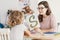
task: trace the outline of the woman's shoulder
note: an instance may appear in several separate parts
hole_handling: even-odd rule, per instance
[[[18,24],[20,25],[16,25],[12,28],[18,29],[23,28],[25,28],[25,25],[23,24]]]
[[[55,15],[51,13],[50,17],[52,19],[50,20],[56,21],[56,16]]]
[[[51,13],[50,16],[52,18],[54,18],[55,17],[53,13]]]
[[[48,16],[53,16],[53,13],[52,13]]]

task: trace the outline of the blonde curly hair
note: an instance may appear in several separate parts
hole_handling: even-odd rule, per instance
[[[9,26],[12,27],[16,25],[21,24],[23,19],[24,14],[23,13],[16,10],[15,10],[11,12],[8,18],[9,18],[8,23]]]

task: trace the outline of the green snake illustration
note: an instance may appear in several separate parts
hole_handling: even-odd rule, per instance
[[[31,19],[35,19],[35,16],[33,15],[29,18],[29,22],[32,23],[36,22],[34,23],[36,23],[33,27],[31,23],[30,26],[32,28],[37,26],[38,22],[35,20],[31,21]]]

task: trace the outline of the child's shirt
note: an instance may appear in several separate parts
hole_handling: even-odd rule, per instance
[[[11,40],[23,40],[24,32],[27,28],[22,24],[18,25],[17,25],[11,28],[10,37]]]

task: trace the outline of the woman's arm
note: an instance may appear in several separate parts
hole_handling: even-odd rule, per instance
[[[52,13],[51,16],[51,30],[55,32],[57,31],[57,23],[54,15]]]
[[[57,23],[54,15],[52,13],[50,16],[50,27],[49,25],[50,29],[42,30],[44,32],[56,32],[57,30]]]
[[[34,30],[38,32],[42,35],[44,35],[43,31],[38,28],[40,27],[36,27]]]

